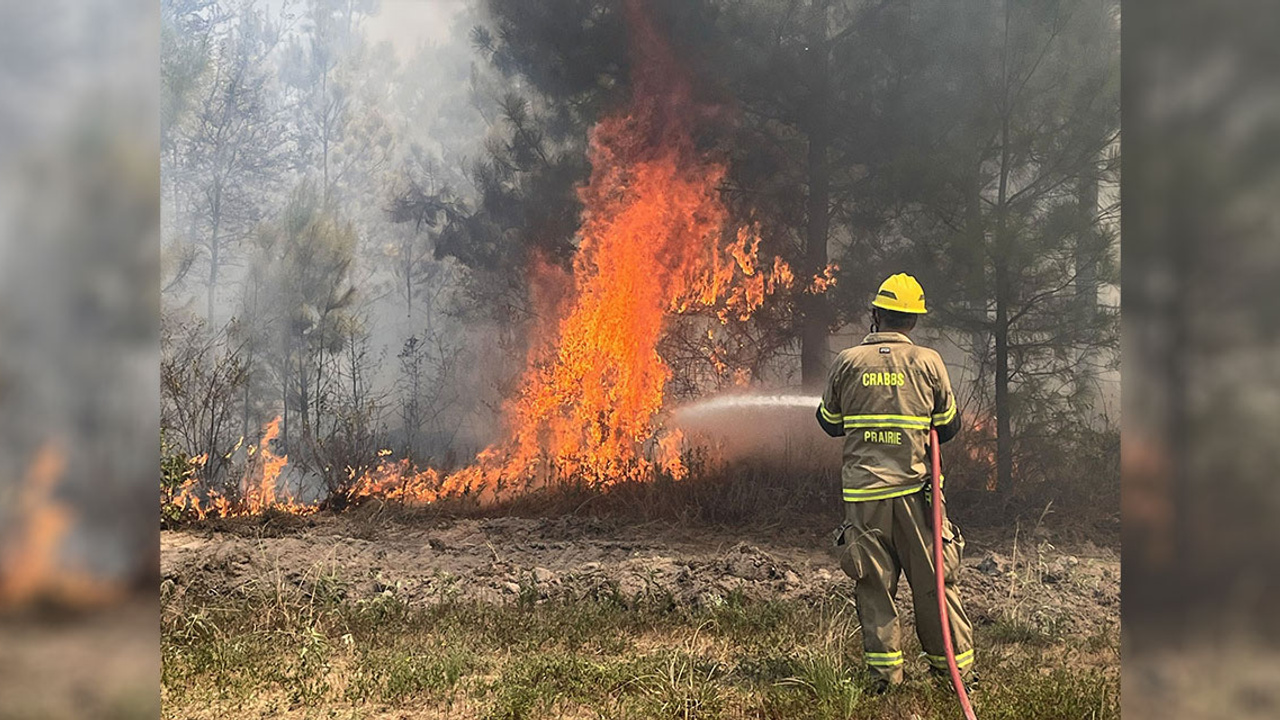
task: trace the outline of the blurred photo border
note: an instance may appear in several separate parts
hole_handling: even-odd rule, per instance
[[[1280,625],[1273,612],[1280,599],[1280,538],[1274,531],[1280,498],[1274,472],[1280,460],[1280,299],[1275,290],[1280,266],[1280,45],[1275,42],[1280,6],[1261,0],[1209,2],[1131,0],[1123,4],[1123,334],[1123,710],[1126,718],[1276,717],[1280,703],[1274,679],[1280,671]]]

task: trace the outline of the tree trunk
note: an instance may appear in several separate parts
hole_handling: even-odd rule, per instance
[[[995,403],[997,447],[996,452],[996,488],[999,493],[1006,494],[1013,488],[1013,448],[1011,426],[1009,347],[1010,326],[1009,309],[1012,294],[1010,278],[1007,209],[1008,154],[1007,149],[1002,149],[1002,160],[997,210],[996,251],[994,255],[996,315],[993,330],[995,350]],[[1007,116],[1001,136],[1007,141],[1008,125]]]
[[[816,15],[818,22],[811,40],[814,62],[811,78],[814,87],[810,100],[807,168],[809,184],[806,206],[807,216],[804,272],[806,277],[821,274],[828,263],[828,240],[830,221],[830,169],[828,157],[830,142],[830,110],[829,43],[827,37],[827,19],[824,1]],[[802,294],[801,363],[801,385],[808,389],[820,389],[825,380],[830,323],[829,308],[825,294]]]
[[[251,393],[253,374],[252,366],[254,359],[252,347],[248,351],[242,406],[242,438],[249,438],[249,412],[251,401]]]
[[[322,147],[322,170],[323,180],[322,203],[325,208],[329,207],[330,192],[329,179],[329,162],[330,124],[327,87],[329,71],[327,65],[321,77]]]
[[[413,283],[412,281],[413,251],[412,244],[408,244],[405,254],[406,260],[404,268],[406,296],[406,318],[411,320],[412,316]]]
[[[249,435],[249,424],[251,397],[251,391],[253,384],[256,342],[255,330],[251,327],[249,328],[250,338],[247,344],[247,355],[244,394],[242,408],[242,438],[248,439]],[[258,308],[258,294],[259,286],[257,280],[251,275],[252,289],[251,311],[246,314],[246,318],[251,321],[257,316]]]
[[[303,356],[304,352],[300,351],[297,357],[297,372],[299,384],[299,407],[304,439],[308,436],[311,426],[309,412],[310,395],[309,390],[309,375],[303,367]]]
[[[207,301],[206,320],[211,328],[213,324],[217,284],[220,265],[220,190],[215,188],[214,201],[212,212],[212,226],[209,245],[210,255],[210,262],[207,292]]]
[[[324,400],[325,396],[323,378],[325,357],[322,348],[314,351],[313,360],[316,366],[316,371],[313,395],[314,399],[313,404],[315,408],[314,413],[314,431],[311,436],[318,438],[322,430],[322,424],[327,411]]]
[[[289,398],[289,389],[291,370],[290,356],[292,349],[292,342],[291,335],[286,331],[284,347],[284,358],[281,371],[283,416],[282,431],[280,437],[282,441],[282,447],[285,453],[289,452],[290,440],[289,431],[290,427]]]
[[[1101,251],[1099,247],[1097,231],[1095,222],[1098,211],[1098,179],[1094,168],[1090,168],[1090,172],[1081,180],[1077,189],[1078,219],[1079,227],[1074,261],[1075,265],[1075,300],[1082,320],[1088,324],[1096,314],[1098,290],[1098,274],[1097,269]]]
[[[983,203],[980,167],[975,166],[966,183],[965,190],[966,198],[964,247],[956,256],[964,262],[964,287],[967,291],[963,300],[965,304],[963,311],[970,328],[970,357],[975,371],[973,380],[979,382],[984,378],[990,351],[991,336],[987,329],[990,294],[985,280],[987,263],[987,232],[982,209]]]
[[[998,493],[1007,494],[1013,489],[1013,446],[1011,432],[1009,345],[1010,326],[1009,319],[1009,306],[1011,301],[1010,254],[1011,245],[1008,236],[1008,184],[1010,172],[1010,118],[1011,114],[1009,86],[1010,80],[1007,68],[1008,38],[1010,18],[1009,3],[1005,2],[1005,37],[1003,65],[1003,97],[1001,105],[1001,142],[999,183],[996,209],[997,221],[993,261],[995,273],[996,316],[993,331],[995,350],[995,404],[997,443],[996,456],[996,488]]]
[[[994,329],[995,359],[995,403],[997,446],[996,455],[996,488],[999,493],[1006,494],[1012,489],[1013,477],[1013,452],[1011,432],[1011,417],[1009,382],[1009,341],[1007,269],[998,263],[996,273],[997,296],[996,303],[996,316]]]
[[[1092,333],[1097,314],[1099,285],[1098,278],[1098,266],[1103,250],[1100,246],[1097,221],[1099,188],[1096,167],[1090,167],[1086,176],[1081,179],[1077,191],[1078,228],[1074,258],[1076,314],[1082,327]],[[1074,378],[1075,392],[1084,407],[1092,409],[1097,399],[1097,388],[1092,381],[1096,375],[1089,371],[1090,350],[1083,350],[1080,354],[1086,368]],[[1090,422],[1097,420],[1097,412],[1091,412]]]

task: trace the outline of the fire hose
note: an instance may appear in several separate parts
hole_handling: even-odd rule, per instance
[[[971,706],[956,660],[955,651],[952,641],[951,626],[945,589],[945,575],[942,531],[944,522],[943,512],[942,483],[940,464],[940,444],[936,428],[930,430],[930,445],[932,484],[932,498],[933,554],[938,604],[945,655],[951,680],[966,720],[976,720],[976,716]]]

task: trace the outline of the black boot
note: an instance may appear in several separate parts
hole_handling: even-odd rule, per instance
[[[930,676],[938,687],[949,692],[954,690],[952,680],[948,669],[944,669],[930,668]],[[980,677],[977,671],[974,670],[967,673],[962,671],[962,682],[965,688],[967,694],[971,694],[979,683]]]

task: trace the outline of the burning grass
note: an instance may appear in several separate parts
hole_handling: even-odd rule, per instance
[[[680,480],[658,474],[651,478],[626,480],[602,488],[580,479],[559,480],[539,488],[486,502],[475,496],[455,496],[428,503],[410,503],[384,497],[365,497],[352,502],[340,495],[326,502],[324,515],[340,509],[357,524],[369,523],[371,535],[387,520],[412,526],[447,518],[599,518],[623,522],[660,523],[688,527],[762,528],[818,525],[833,528],[839,521],[839,467],[806,448],[796,447],[771,458],[756,458],[727,462],[712,462],[696,452],[684,456],[690,475]],[[1039,493],[1001,497],[985,491],[966,489],[981,481],[968,479],[960,469],[948,472],[948,504],[953,517],[966,529],[991,530],[1003,537],[1012,537],[1018,528],[1043,528],[1066,540],[1089,541],[1105,547],[1118,547],[1119,538],[1115,528],[1116,508],[1059,495]],[[171,528],[195,527],[258,535],[286,533],[317,520],[314,512],[301,514],[280,508],[267,508],[259,512],[224,516],[168,515],[165,524]],[[1068,477],[1058,482],[1058,487],[1093,479]]]
[[[882,699],[869,694],[866,679],[859,675],[857,622],[850,606],[838,598],[818,604],[727,596],[721,602],[696,609],[678,605],[660,592],[541,602],[524,597],[505,605],[450,601],[424,606],[406,604],[391,588],[372,599],[345,600],[337,579],[304,593],[287,583],[264,582],[238,595],[170,593],[164,598],[162,692],[165,718],[446,716],[500,718],[612,717],[954,718],[954,699],[925,677],[922,664],[913,663],[909,683]],[[1004,632],[997,626],[979,629],[978,642],[984,649],[984,683],[974,698],[980,718],[1118,718],[1118,638],[1055,638],[1049,643]],[[913,657],[918,650],[909,639],[906,652]]]

